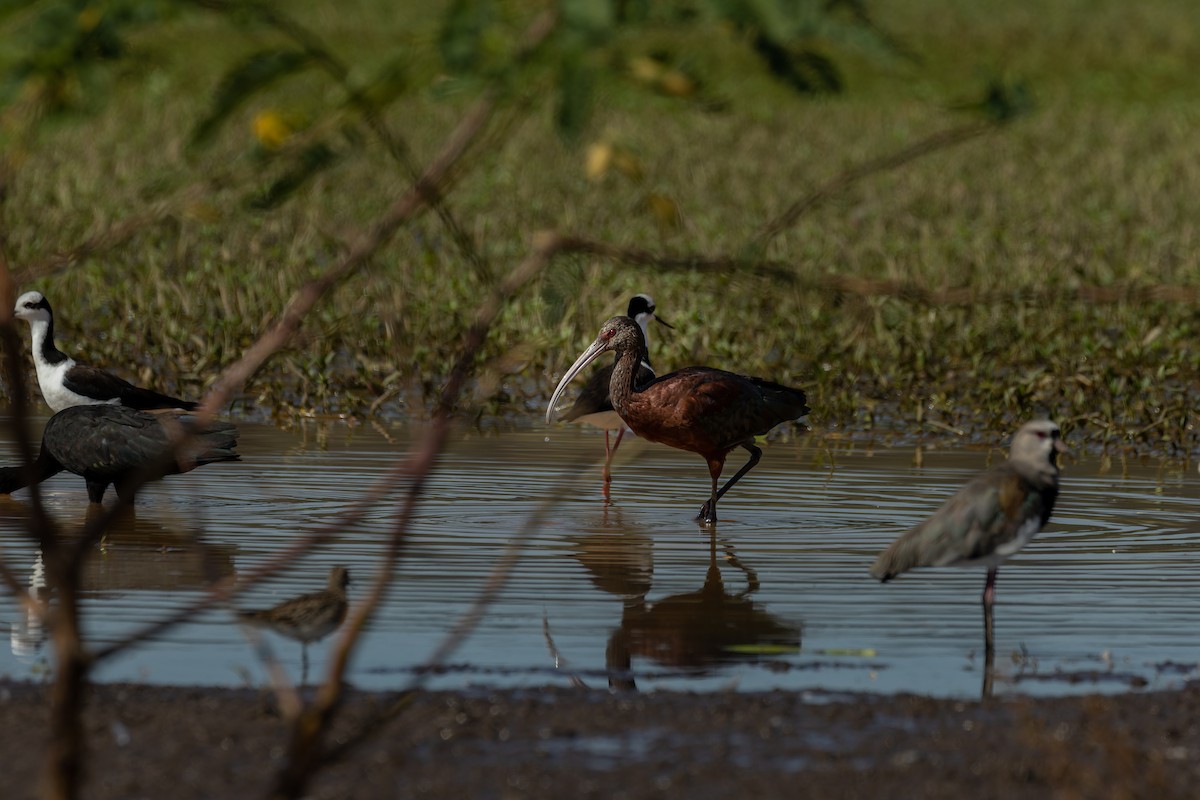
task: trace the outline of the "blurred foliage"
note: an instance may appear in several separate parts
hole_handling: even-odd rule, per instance
[[[32,90],[46,110],[58,111],[78,105],[87,96],[97,93],[84,90],[96,88],[99,66],[116,61],[127,54],[127,38],[132,31],[168,19],[177,13],[180,4],[166,0],[53,0],[47,3],[34,0],[8,0],[0,5],[0,21],[10,38],[7,50],[13,61],[0,82],[0,104],[8,103],[24,92]]]
[[[851,51],[882,59],[897,55],[893,42],[878,31],[861,0],[677,0],[651,3],[646,0],[558,0],[557,27],[548,41],[534,53],[525,53],[519,38],[533,16],[545,9],[541,3],[506,0],[455,0],[444,10],[436,43],[448,78],[460,87],[498,86],[517,94],[546,75],[554,84],[557,130],[569,141],[579,141],[589,126],[598,88],[606,78],[631,74],[639,84],[671,97],[696,96],[703,81],[678,64],[672,52],[649,52],[649,40],[666,29],[677,35],[690,30],[724,28],[739,37],[770,73],[799,93],[839,92],[846,83],[836,55]],[[5,72],[0,103],[34,94],[39,107],[30,120],[103,99],[97,68],[128,55],[127,39],[137,29],[199,9],[221,15],[234,30],[260,36],[274,32],[277,42],[258,47],[227,65],[204,114],[196,122],[191,139],[193,149],[208,146],[242,107],[269,97],[283,84],[315,69],[339,87],[305,131],[272,116],[256,118],[254,127],[268,188],[254,191],[246,204],[259,211],[276,207],[337,162],[345,148],[361,146],[362,136],[331,136],[330,129],[345,133],[347,114],[389,139],[376,125],[407,87],[404,46],[381,66],[365,71],[332,51],[317,32],[299,25],[285,4],[230,0],[26,0],[7,0],[0,8],[0,25],[23,44]],[[721,102],[707,99],[710,109],[721,108]]]

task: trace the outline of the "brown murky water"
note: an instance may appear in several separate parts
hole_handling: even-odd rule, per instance
[[[621,448],[610,506],[601,500],[598,468],[588,472],[530,539],[499,602],[431,686],[584,684],[705,691],[766,688],[911,691],[941,696],[978,695],[982,668],[981,571],[926,570],[880,586],[866,575],[873,555],[987,463],[980,450],[927,451],[918,469],[911,449],[827,450],[804,440],[768,446],[761,465],[723,500],[715,539],[692,522],[707,489],[707,473],[698,457],[634,440]],[[996,612],[997,692],[1051,693],[1173,686],[1200,675],[1200,476],[1171,465],[1111,469],[1086,458],[1068,466],[1057,512],[1045,533],[1001,571]],[[329,521],[393,464],[410,439],[405,431],[313,424],[290,431],[243,424],[242,463],[215,465],[159,483],[140,496],[136,519],[108,537],[89,564],[85,630],[97,640],[111,640],[192,599],[211,575],[245,571],[288,545],[300,530]],[[420,509],[394,591],[360,651],[349,677],[362,688],[401,687],[473,600],[502,550],[573,463],[602,454],[602,435],[572,429],[540,428],[508,435],[463,435],[447,455]],[[240,626],[225,609],[211,612],[104,667],[97,678],[173,684],[239,685],[263,681],[264,671]],[[391,506],[381,506],[359,525],[282,577],[255,589],[239,604],[258,608],[322,586],[331,564],[347,564],[361,591],[391,524]],[[11,646],[0,651],[0,675],[36,679],[47,670],[46,643],[10,599],[1,599],[0,629],[8,628]],[[19,532],[28,510],[27,494],[0,498],[0,546],[10,566],[34,585],[41,578],[38,552]],[[64,474],[46,484],[48,506],[63,521],[82,521],[87,502],[82,480]],[[298,674],[300,645],[268,637],[276,654]],[[191,541],[201,531],[213,554],[205,564]],[[327,642],[310,646],[314,674],[324,663]]]

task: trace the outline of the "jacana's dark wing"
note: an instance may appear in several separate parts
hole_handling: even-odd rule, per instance
[[[69,471],[83,475],[121,475],[131,471],[156,466],[165,474],[187,470],[199,464],[220,460],[235,460],[239,457],[233,451],[237,438],[237,429],[227,423],[217,423],[201,432],[200,446],[186,451],[184,457],[166,460],[170,440],[165,425],[178,424],[186,428],[192,424],[188,415],[152,414],[117,405],[106,404],[72,407],[58,413],[48,422],[43,435],[43,446]]]
[[[118,400],[122,406],[140,410],[175,409],[193,410],[199,405],[195,402],[182,400],[148,389],[138,387],[119,377],[93,366],[76,364],[64,376],[64,387],[78,394],[104,401]]]

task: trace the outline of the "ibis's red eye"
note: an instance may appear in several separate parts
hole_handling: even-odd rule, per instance
[[[1042,431],[1037,431],[1036,434],[1039,439],[1045,439],[1047,436],[1046,432]]]
[[[603,332],[602,337],[604,340],[608,340],[612,338],[615,334],[615,329],[610,329]]]

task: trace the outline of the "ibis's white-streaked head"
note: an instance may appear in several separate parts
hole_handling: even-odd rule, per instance
[[[605,322],[594,342],[579,357],[563,376],[551,397],[546,414],[546,423],[553,422],[556,403],[567,385],[584,369],[603,353],[613,351],[620,353],[630,350],[645,351],[645,340],[640,327],[628,316],[616,316]]]

